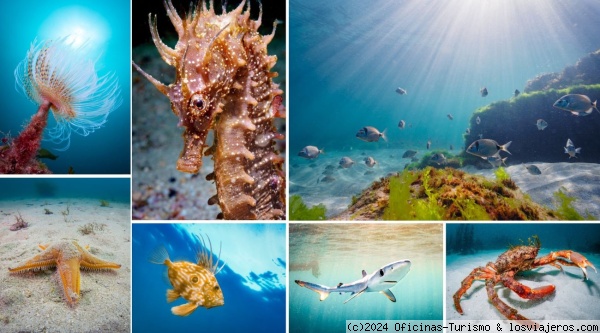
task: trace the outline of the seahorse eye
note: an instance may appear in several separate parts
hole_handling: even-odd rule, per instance
[[[193,96],[192,97],[190,101],[190,105],[200,110],[201,111],[205,108],[206,104],[204,100],[200,95],[197,94]]]

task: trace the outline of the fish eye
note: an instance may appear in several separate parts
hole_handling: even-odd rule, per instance
[[[384,272],[381,268],[379,274],[380,272],[380,276],[384,276]]]
[[[191,106],[200,110],[203,110],[206,106],[206,104],[204,100],[200,94],[194,94],[190,100],[190,106]]]
[[[191,280],[193,283],[197,283],[199,279],[198,278],[197,276],[193,276]]]
[[[216,291],[217,291],[221,288],[217,285],[216,286],[215,285],[213,289]]]

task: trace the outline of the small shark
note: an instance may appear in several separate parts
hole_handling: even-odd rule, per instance
[[[364,269],[362,272],[362,278],[351,283],[345,284],[341,283],[336,287],[330,287],[298,280],[294,280],[300,286],[305,287],[318,293],[321,301],[325,300],[331,292],[348,292],[352,295],[344,304],[365,292],[380,292],[393,302],[397,302],[395,296],[389,289],[393,287],[402,279],[407,275],[410,270],[411,264],[410,260],[406,259],[390,263],[373,272],[369,276]]]

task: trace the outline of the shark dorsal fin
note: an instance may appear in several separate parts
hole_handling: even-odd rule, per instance
[[[367,274],[365,270],[362,270],[362,277],[365,277]]]
[[[387,289],[379,292],[381,293],[389,299],[390,301],[395,302],[396,302],[396,299],[394,295],[391,291],[392,290]]]
[[[353,294],[349,299],[344,302],[344,304],[356,297],[360,295],[365,292],[367,288],[364,289],[358,292]]]

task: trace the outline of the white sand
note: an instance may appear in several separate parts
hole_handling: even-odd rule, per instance
[[[0,202],[0,332],[129,332],[131,312],[130,261],[130,205],[110,203],[110,207],[101,207],[99,200],[75,199],[30,200],[6,201]],[[72,308],[65,302],[61,285],[56,278],[56,269],[26,274],[9,274],[8,267],[15,267],[41,252],[37,244],[46,244],[65,240],[75,240],[82,246],[89,245],[92,253],[102,259],[123,265],[120,269],[108,271],[81,271],[81,297],[77,305]],[[91,234],[83,235],[78,229],[84,225],[93,222],[105,225],[104,230]],[[10,226],[16,221],[14,215],[18,212],[30,224],[28,228],[16,231],[9,231]],[[66,210],[69,203],[69,214],[65,217],[61,212]],[[44,214],[44,209],[48,209],[54,213],[49,215]]]
[[[600,275],[588,268],[588,280],[584,282],[581,270],[576,267],[565,267],[563,272],[551,266],[545,266],[528,272],[517,277],[518,281],[532,288],[553,284],[556,288],[554,293],[544,298],[536,300],[525,300],[501,284],[496,285],[496,290],[500,299],[515,309],[522,315],[533,320],[585,319],[594,320],[600,318],[600,303],[598,299],[600,295]],[[505,319],[489,301],[483,281],[475,281],[469,290],[461,297],[461,305],[464,312],[462,316],[456,311],[453,301],[453,295],[460,288],[461,282],[475,267],[484,266],[488,262],[494,262],[503,251],[496,250],[479,252],[473,255],[460,256],[456,255],[448,255],[446,267],[446,316],[448,320],[454,319],[471,320],[481,319],[490,320],[500,320]],[[584,254],[597,268],[600,264],[600,255],[594,254]],[[551,250],[542,248],[539,253],[538,257],[548,254]]]

